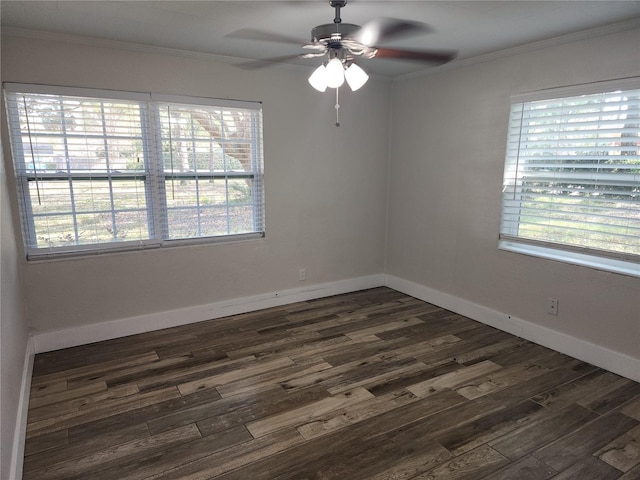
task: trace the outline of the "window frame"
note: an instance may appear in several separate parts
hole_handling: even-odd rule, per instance
[[[264,188],[263,177],[262,128],[261,114],[258,118],[260,125],[256,125],[256,118],[251,119],[253,129],[257,129],[260,133],[260,140],[257,145],[254,138],[251,142],[245,142],[251,146],[251,170],[241,172],[224,170],[224,172],[200,172],[196,169],[192,172],[176,172],[172,169],[170,173],[163,170],[160,166],[162,162],[161,157],[155,166],[159,168],[157,175],[164,178],[164,182],[160,178],[159,183],[162,195],[166,199],[165,187],[167,179],[176,180],[192,180],[197,181],[201,178],[216,180],[252,180],[251,195],[254,211],[259,211],[257,215],[253,215],[253,228],[258,231],[262,225],[262,236],[264,236]],[[189,107],[187,106],[222,108],[228,107],[239,108],[239,101],[177,96],[152,94],[154,105],[153,118],[156,123],[160,123],[160,109],[166,106]],[[213,238],[251,236],[261,232],[255,232],[244,234],[230,234],[210,237],[204,236],[191,239],[167,239],[171,242],[196,242],[202,238]],[[165,227],[163,234],[165,238],[169,237],[168,228],[170,224],[167,218],[170,208],[165,200],[165,207],[160,211],[163,216],[161,224]],[[155,128],[156,145],[162,145],[163,139],[160,128]],[[256,104],[252,102],[242,102],[242,108]],[[219,138],[222,146],[228,139]],[[200,203],[193,208],[200,209]],[[227,209],[230,203],[226,203]]]
[[[12,83],[3,83],[7,123],[10,139],[13,172],[16,183],[25,254],[28,260],[54,259],[102,253],[132,251],[153,248],[231,242],[265,237],[264,168],[262,102],[121,91],[59,86]],[[161,130],[158,109],[161,104],[177,104],[204,108],[211,107],[247,110],[254,124],[250,140],[252,156],[251,171],[200,172],[199,177],[210,179],[252,179],[251,197],[246,205],[250,206],[252,231],[248,232],[169,238],[168,202],[164,185],[167,174],[164,170],[163,163]],[[140,138],[145,166],[140,170],[120,172],[106,170],[101,174],[93,171],[86,173],[71,170],[51,172],[38,171],[36,167],[31,170],[27,167],[32,155],[25,151],[15,95],[50,95],[63,97],[82,97],[90,99],[135,102],[139,108],[141,133]],[[37,246],[35,219],[29,188],[29,182],[80,181],[87,179],[93,182],[109,181],[130,180],[143,182],[145,203],[140,208],[146,212],[147,236],[136,240],[122,240],[59,246]],[[186,179],[194,177],[194,173],[170,172],[172,179]],[[105,211],[113,216],[119,212],[136,210],[116,208],[112,200],[110,209]],[[55,135],[67,140],[67,134],[63,132]],[[74,210],[76,204],[75,200],[71,200],[70,205]],[[76,222],[76,213],[72,211],[71,216]],[[223,205],[229,208],[229,197]],[[101,213],[97,210],[89,210],[92,214]]]
[[[510,151],[510,136],[513,135],[514,113],[518,108],[523,109],[525,104],[540,101],[561,100],[578,96],[600,94],[608,92],[638,90],[640,86],[640,77],[630,78],[557,88],[515,95],[511,97],[503,180],[502,186],[501,217],[498,245],[499,249],[516,253],[558,261],[631,276],[640,277],[640,255],[607,251],[583,245],[570,245],[520,237],[516,230],[521,220],[513,221],[506,220],[508,204],[518,205],[516,216],[520,217],[524,193],[520,191],[521,199],[508,199],[508,191],[513,190],[515,196],[518,189],[518,176],[510,170],[513,161]],[[634,179],[638,174],[619,173],[621,176],[628,175]],[[515,123],[522,129],[522,120],[515,119]],[[517,135],[518,142],[522,142],[522,130]],[[528,181],[534,181],[539,177],[529,176]],[[633,119],[636,123],[640,120]]]

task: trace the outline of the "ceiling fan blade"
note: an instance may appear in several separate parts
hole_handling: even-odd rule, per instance
[[[272,32],[250,29],[241,29],[225,35],[226,37],[244,39],[249,40],[266,41],[289,44],[298,45],[298,46],[310,42],[307,40],[303,40]]]
[[[420,22],[381,17],[368,22],[350,37],[362,44],[369,46],[373,46],[382,43],[402,38],[413,35],[428,33],[432,30],[428,25]]]
[[[457,56],[457,52],[453,51],[437,51],[433,50],[429,51],[415,51],[398,49],[378,48],[375,58],[385,58],[392,59],[409,60],[441,64],[447,63],[453,60]]]

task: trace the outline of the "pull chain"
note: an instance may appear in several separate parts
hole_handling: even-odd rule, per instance
[[[339,111],[340,107],[339,102],[339,88],[336,88],[336,103],[335,107],[336,111],[336,124],[335,122],[336,127],[339,127],[340,126],[339,115]]]

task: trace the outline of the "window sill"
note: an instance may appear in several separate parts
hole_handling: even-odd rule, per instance
[[[238,234],[210,237],[204,237],[188,239],[184,239],[166,240],[161,242],[149,240],[142,242],[124,242],[118,245],[105,246],[102,248],[95,248],[95,246],[89,246],[77,248],[72,248],[56,251],[43,249],[39,251],[30,252],[26,258],[29,263],[51,262],[84,258],[98,256],[146,251],[169,248],[195,246],[202,246],[219,244],[236,243],[265,238],[265,232],[253,232],[255,233]]]
[[[570,264],[588,267],[599,270],[611,272],[634,277],[640,277],[640,264],[633,262],[585,254],[546,247],[515,242],[506,240],[499,240],[499,249],[531,256],[538,257]]]

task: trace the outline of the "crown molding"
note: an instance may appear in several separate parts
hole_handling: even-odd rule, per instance
[[[1,30],[2,36],[7,36],[41,40],[53,42],[57,42],[72,43],[78,45],[117,49],[150,54],[165,55],[234,64],[243,63],[251,59],[220,55],[210,53],[143,44],[115,40],[102,38],[55,32],[3,26]]]
[[[418,71],[399,75],[391,78],[393,80],[402,80],[433,75],[447,70],[479,64],[550,47],[622,32],[640,28],[640,18],[634,18],[625,21],[570,33],[542,40],[492,52],[456,60],[441,66],[418,70]],[[253,60],[245,58],[227,56],[210,53],[120,41],[102,38],[46,31],[4,26],[1,30],[2,36],[9,36],[61,42],[98,47],[117,49],[150,54],[165,55],[231,64],[238,64]],[[295,68],[308,68],[300,65],[285,64]]]
[[[211,62],[215,62],[238,65],[248,62],[254,62],[255,59],[227,56],[204,52],[187,50],[121,41],[103,38],[31,29],[3,26],[0,32],[3,37],[15,37],[41,40],[49,42],[60,42],[95,47],[117,49],[133,52],[170,56]],[[264,62],[292,69],[308,71],[310,66],[288,63],[270,62],[264,59]],[[383,75],[370,74],[371,77],[383,80],[390,80],[393,78]]]

